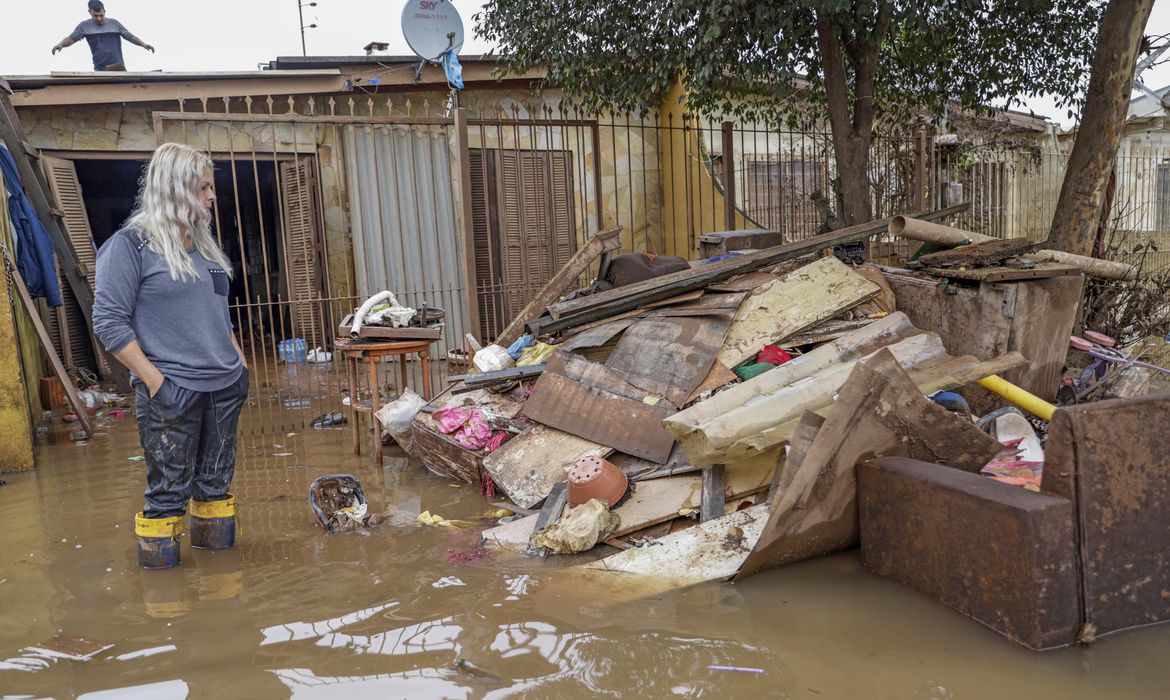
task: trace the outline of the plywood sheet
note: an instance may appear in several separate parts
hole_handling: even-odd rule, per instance
[[[483,459],[483,467],[515,504],[529,509],[545,498],[554,484],[565,479],[568,466],[581,457],[588,455],[608,456],[612,449],[544,425],[535,424]]]
[[[701,385],[709,373],[730,326],[732,314],[728,311],[720,313],[713,312],[709,315],[641,319],[627,329],[606,361],[605,365],[630,375],[630,381],[649,389],[657,388],[676,407],[684,405],[696,388]]]
[[[740,305],[717,357],[726,367],[733,368],[754,355],[766,344],[776,342],[831,318],[856,305],[875,296],[881,291],[879,287],[856,273],[835,257],[830,256],[803,267],[775,281],[759,287]]]

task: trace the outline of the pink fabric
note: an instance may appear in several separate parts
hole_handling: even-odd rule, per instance
[[[454,439],[460,446],[472,451],[479,451],[486,445],[491,436],[491,429],[479,411],[472,411],[468,420],[454,435]]]
[[[465,409],[458,407],[450,407],[435,411],[433,417],[442,433],[449,434],[458,430],[465,424],[470,417],[471,412]]]
[[[432,415],[440,431],[445,434],[453,434],[454,441],[465,449],[472,451],[478,451],[484,448],[492,436],[492,432],[481,412],[475,409],[466,409],[458,407],[449,407],[437,411]]]
[[[487,443],[486,448],[488,453],[491,453],[497,450],[514,435],[506,430],[500,430],[493,434]]]

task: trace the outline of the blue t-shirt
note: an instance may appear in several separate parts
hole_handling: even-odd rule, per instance
[[[85,38],[90,46],[93,61],[94,69],[99,71],[104,70],[109,66],[116,65],[124,66],[121,45],[122,38],[132,41],[136,38],[117,19],[107,18],[100,25],[91,18],[79,23],[70,36],[75,42]]]

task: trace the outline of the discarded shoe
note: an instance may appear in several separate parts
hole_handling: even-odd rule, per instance
[[[332,411],[314,418],[311,424],[312,428],[320,428],[347,424],[347,419],[345,415],[337,411]]]

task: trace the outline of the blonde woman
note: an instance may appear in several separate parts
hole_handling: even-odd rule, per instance
[[[140,564],[146,568],[164,568],[179,564],[178,534],[190,500],[192,547],[229,548],[235,541],[235,504],[229,490],[235,464],[237,421],[249,387],[247,366],[233,331],[227,303],[232,267],[211,234],[210,225],[215,196],[212,160],[202,152],[180,144],[164,144],[156,150],[142,180],[137,206],[127,222],[98,251],[93,315],[94,333],[107,350],[131,371],[136,393],[138,428],[147,468],[146,508],[135,519]]]

